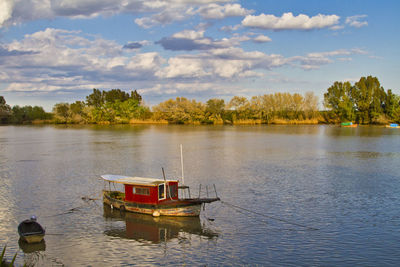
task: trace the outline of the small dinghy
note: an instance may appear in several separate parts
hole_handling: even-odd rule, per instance
[[[42,241],[45,235],[45,230],[37,221],[35,216],[32,216],[31,218],[20,223],[18,227],[18,232],[22,240],[23,240],[28,243],[38,243]]]

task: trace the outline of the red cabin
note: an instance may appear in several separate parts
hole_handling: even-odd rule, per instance
[[[130,177],[126,176],[114,175],[103,175],[102,177],[107,181],[115,183],[123,184],[124,188],[124,201],[128,202],[132,202],[144,204],[160,204],[168,200],[178,200],[178,180],[165,180],[154,178]]]
[[[125,201],[129,201],[134,202],[148,204],[158,204],[164,201],[173,199],[174,200],[178,200],[178,181],[173,181],[169,180],[165,181],[161,180],[156,180],[153,184],[149,185],[141,184],[125,184]]]

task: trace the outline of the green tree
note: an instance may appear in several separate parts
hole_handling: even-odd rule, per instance
[[[70,116],[70,105],[67,103],[58,103],[53,107],[53,111],[54,113],[57,117],[61,118],[61,122],[66,123],[67,123]]]
[[[384,111],[386,115],[389,119],[396,120],[397,118],[397,114],[400,114],[400,96],[393,94],[391,89],[390,88],[387,92],[386,97],[384,108]]]
[[[73,103],[69,106],[70,110],[73,114],[82,115],[84,114],[85,103],[82,101],[77,101]]]
[[[43,107],[38,106],[34,106],[32,109],[32,116],[31,116],[33,120],[44,120],[49,119],[51,118],[51,114],[47,113],[43,108]]]
[[[234,115],[232,120],[242,120],[249,119],[251,114],[250,107],[250,103],[247,99],[246,97],[234,96],[230,101],[228,105],[228,108],[232,110]]]
[[[217,122],[223,122],[225,113],[225,101],[222,99],[209,99],[206,103],[206,107],[205,111],[206,113],[205,115],[209,121],[216,123]]]
[[[130,98],[137,101],[140,104],[138,105],[142,104],[142,96],[136,91],[138,90],[135,90],[131,92],[131,94]]]
[[[177,97],[175,100],[171,99],[163,102],[153,107],[154,117],[156,119],[163,119],[173,123],[183,124],[184,123],[192,123],[196,122],[199,123],[205,121],[205,106],[201,102],[197,102],[194,100],[189,100],[183,97]]]
[[[113,103],[117,101],[122,102],[123,102],[129,99],[130,98],[129,94],[119,89],[114,89],[107,91],[103,91],[102,94],[104,95],[104,99],[106,103]]]
[[[16,105],[12,107],[12,115],[11,122],[17,124],[19,124],[23,122],[23,117],[24,115],[23,110],[20,106]]]
[[[11,107],[5,103],[7,102],[3,96],[0,96],[0,123],[8,123],[11,117],[12,112],[11,111]]]
[[[272,120],[273,120],[277,113],[278,109],[275,97],[276,96],[271,94],[267,94],[262,96],[261,97],[262,115],[262,119],[266,121],[268,123]]]
[[[353,97],[354,93],[354,89],[349,82],[335,82],[332,86],[327,89],[327,93],[324,94],[324,103],[325,107],[331,109],[340,121],[353,121],[355,118],[356,111],[354,102]]]
[[[80,103],[76,102],[77,106],[71,106],[71,110],[80,110],[84,113],[80,114],[86,121],[93,122],[105,122],[105,121],[121,123],[127,123],[131,118],[142,119],[146,119],[150,117],[151,113],[149,108],[142,106],[142,97],[136,90],[131,92],[130,94],[119,89],[114,89],[107,91],[101,91],[97,89],[93,89],[93,93],[86,97],[87,108]]]
[[[353,97],[355,104],[357,108],[357,112],[358,120],[362,123],[369,123],[373,122],[377,119],[380,114],[383,114],[383,110],[384,102],[386,98],[386,94],[383,88],[376,77],[369,76],[367,77],[361,77],[359,81],[355,83],[353,93]]]
[[[69,106],[69,110],[70,122],[73,123],[86,123],[90,121],[87,107],[84,101],[76,101],[75,102],[70,104]]]
[[[304,100],[303,96],[297,93],[293,93],[295,94],[286,94],[286,98],[287,97],[289,102],[288,115],[288,119],[292,120],[297,119],[301,120],[305,118],[303,118],[304,110]]]
[[[86,102],[88,106],[95,106],[93,107],[98,108],[102,107],[105,101],[105,97],[103,92],[97,89],[93,89],[93,93],[86,97]]]
[[[43,107],[37,106],[31,107],[33,106],[27,106],[21,107],[17,105],[11,109],[12,113],[12,115],[10,121],[13,123],[19,124],[24,123],[29,123],[35,120],[48,120],[52,118],[52,114],[44,111]]]

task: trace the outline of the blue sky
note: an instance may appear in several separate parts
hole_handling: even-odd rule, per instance
[[[400,55],[399,51],[400,1],[346,1],[314,1],[282,0],[278,1],[182,0],[155,1],[137,0],[0,0],[0,93],[10,105],[39,105],[50,111],[55,103],[82,100],[95,88],[106,90],[116,88],[128,91],[137,89],[148,105],[154,105],[168,99],[180,96],[205,102],[211,98],[222,98],[228,101],[235,95],[248,97],[278,92],[303,93],[313,91],[322,104],[323,94],[334,81],[349,81],[353,83],[363,76],[372,75],[378,77],[383,87],[399,94]]]

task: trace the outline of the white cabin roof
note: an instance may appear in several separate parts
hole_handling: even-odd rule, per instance
[[[165,180],[161,179],[155,178],[132,177],[119,175],[106,174],[101,176],[104,180],[109,182],[125,184],[136,185],[153,186],[157,186],[158,184],[165,183]],[[178,180],[166,180],[168,182],[178,182]]]

